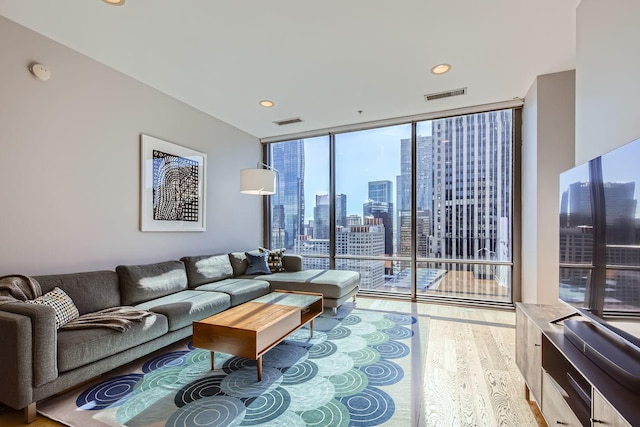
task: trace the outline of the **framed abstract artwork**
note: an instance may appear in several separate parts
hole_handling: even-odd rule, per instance
[[[141,134],[141,231],[205,231],[205,190],[206,168],[206,154],[147,135]]]

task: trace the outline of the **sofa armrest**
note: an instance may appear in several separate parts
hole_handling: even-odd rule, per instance
[[[55,326],[55,313],[53,308],[45,305],[37,304],[27,304],[21,302],[4,304],[0,307],[0,311],[9,312],[27,317],[30,321],[29,342],[24,341],[29,345],[28,350],[32,359],[32,365],[29,369],[32,373],[31,377],[32,381],[30,385],[37,387],[54,380],[58,377],[57,360],[57,332]]]
[[[295,254],[284,254],[282,261],[283,266],[286,271],[294,272],[303,270],[303,259],[301,255]]]
[[[0,345],[0,377],[2,381],[0,388],[0,402],[16,409],[23,408],[33,402],[32,383],[33,373],[32,369],[33,363],[31,348],[32,344],[32,330],[30,317],[0,310],[0,337],[2,337],[2,345]]]

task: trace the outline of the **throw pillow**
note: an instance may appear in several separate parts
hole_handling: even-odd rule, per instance
[[[270,274],[271,272],[267,263],[268,253],[269,252],[265,252],[255,255],[245,251],[245,254],[248,264],[245,274],[249,275],[260,274]]]
[[[33,304],[48,305],[54,309],[55,315],[56,329],[58,329],[70,321],[79,317],[79,313],[77,308],[70,297],[61,289],[56,286],[53,290],[33,300],[25,301],[28,303]]]
[[[275,249],[269,249],[260,247],[259,250],[262,253],[268,253],[267,263],[272,273],[284,271],[283,260],[284,253],[286,249],[285,248]]]

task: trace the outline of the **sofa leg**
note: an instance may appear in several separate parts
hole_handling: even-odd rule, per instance
[[[332,313],[334,316],[337,315],[337,307],[332,307]]]
[[[29,424],[35,421],[36,417],[36,402],[33,402],[24,408],[24,414],[25,424]]]

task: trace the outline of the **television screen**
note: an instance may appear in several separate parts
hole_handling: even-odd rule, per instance
[[[560,226],[559,230],[560,270],[559,299],[596,319],[607,327],[614,325],[633,336],[636,343],[640,340],[640,324],[636,321],[623,320],[640,316],[640,205],[640,138],[590,161],[560,174]]]

